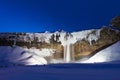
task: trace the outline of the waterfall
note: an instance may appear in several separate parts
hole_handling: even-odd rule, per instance
[[[65,36],[66,39],[65,39],[64,52],[64,61],[67,63],[71,61],[71,60],[72,54],[71,56],[72,51],[71,48],[72,50],[71,46],[72,42],[71,41],[71,36],[67,34],[66,38]]]
[[[66,47],[68,46],[64,45],[64,60],[66,63],[66,54],[67,50]]]
[[[14,46],[16,46],[16,39],[14,39],[13,47]]]
[[[71,60],[71,54],[70,50],[71,52],[70,48],[70,44],[67,44],[67,48],[66,51],[67,49],[66,56],[66,62],[70,62]]]

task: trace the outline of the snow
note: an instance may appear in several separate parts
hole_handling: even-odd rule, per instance
[[[88,38],[87,38],[90,44],[91,45],[92,45],[92,41],[96,41],[95,42],[100,38],[100,33],[101,29],[98,30],[97,29],[95,34],[89,34]]]
[[[60,40],[63,46],[64,44],[65,46],[66,40],[65,42],[65,37],[67,33],[68,32],[63,31],[59,32],[60,31],[53,32],[55,33],[51,33],[47,31],[44,33],[27,33],[24,35],[19,35],[19,37],[17,37],[17,41],[25,41],[29,42],[33,41],[36,36],[38,38],[38,42],[43,42],[44,41],[48,43],[50,43],[50,39],[53,34],[56,35],[56,34],[60,34],[59,42]],[[73,44],[77,41],[80,40],[85,39],[89,41],[91,41],[91,39],[96,41],[99,37],[100,35],[100,30],[102,29],[90,29],[92,30],[87,30],[76,32],[68,33],[69,36],[73,36],[72,37],[69,41]],[[8,36],[16,36],[16,34],[2,33],[4,34],[0,34],[0,38],[4,38],[4,37],[8,38]],[[93,35],[93,34],[89,36],[88,40],[87,37],[93,30],[96,30],[96,34]]]
[[[96,63],[100,62],[104,62],[115,61],[120,60],[120,41],[118,41],[118,42],[107,48],[97,53],[89,59],[85,61],[81,62],[84,63],[95,63],[96,61]]]
[[[63,46],[66,45],[66,39],[65,38],[66,34],[70,34],[68,35],[72,37],[68,39],[71,39],[68,41],[72,43],[70,44],[73,44],[77,41],[79,40],[86,39],[86,40],[91,41],[91,39],[97,41],[99,39],[100,35],[100,33],[101,29],[91,29],[92,30],[88,30],[76,32],[68,33],[64,31],[59,32],[59,31],[54,32],[54,33],[51,33],[47,31],[44,33],[26,33],[26,35],[30,37],[31,41],[32,39],[33,41],[34,37],[38,37],[39,40],[37,41],[41,42],[46,41],[44,42],[50,43],[50,39],[52,35],[52,34],[57,35],[55,34],[60,34],[60,36],[59,40],[62,44]],[[89,34],[93,31],[94,30],[97,32],[93,35],[94,34],[90,35]],[[89,35],[89,38],[87,39],[87,36]]]
[[[32,53],[34,53],[34,54],[42,57],[51,56],[54,52],[54,50],[52,49],[42,48],[44,49],[37,49],[33,47],[29,49],[27,48],[24,49]]]
[[[49,65],[39,66],[30,66],[26,67],[28,66],[22,67],[24,66],[18,67],[14,67],[0,68],[0,80],[120,80],[120,75],[119,77],[120,71],[120,64],[53,64]]]
[[[88,40],[86,41],[90,41],[88,42],[92,45],[91,41],[93,40],[96,41],[100,38],[100,33],[101,29],[93,29],[89,30],[86,30],[78,32],[76,32],[70,33],[74,36],[73,37],[71,40],[72,45],[73,44],[78,41],[81,41],[83,39]],[[95,34],[91,34],[92,31],[96,31],[96,33]],[[87,39],[87,37],[88,37],[88,38]]]
[[[0,49],[1,53],[0,54],[0,64],[5,65],[7,65],[3,63],[12,63],[16,64],[31,65],[40,65],[47,64],[47,62],[44,58],[44,57],[49,56],[53,54],[54,50],[50,49],[40,49],[42,50],[38,49],[32,48],[29,49],[16,46],[15,47],[5,46],[1,46]]]
[[[44,41],[48,43],[50,43],[50,41],[49,41],[51,37],[52,33],[46,32],[44,33],[26,33],[26,36],[25,41],[29,41],[30,40],[26,38],[29,37],[31,42],[32,41],[33,41],[36,36],[38,38],[38,42],[44,42]]]

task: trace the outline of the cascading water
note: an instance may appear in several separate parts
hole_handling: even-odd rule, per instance
[[[66,48],[67,46],[66,58],[66,62],[70,62],[71,60],[71,55],[70,48],[70,44],[67,44]]]
[[[64,46],[64,59],[66,63],[70,62],[71,60],[71,49],[70,51],[71,45],[71,40],[70,42],[71,36],[68,34],[67,33],[65,37],[67,38],[65,40],[66,42]]]
[[[64,47],[64,59],[66,63],[67,61],[67,63],[71,61],[71,54],[70,50],[71,52],[70,48],[70,44],[66,44]]]

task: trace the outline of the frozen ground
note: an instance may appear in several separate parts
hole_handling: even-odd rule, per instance
[[[0,68],[0,80],[120,80],[120,75],[119,77],[120,71],[120,65],[119,63],[115,63],[114,62],[110,63],[106,63],[92,64],[56,64],[36,66],[26,66],[22,67],[22,66],[17,67],[16,65],[16,67]]]

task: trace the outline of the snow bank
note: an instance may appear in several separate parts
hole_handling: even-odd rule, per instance
[[[1,53],[0,54],[0,65],[5,65],[9,63],[19,64],[28,65],[38,65],[47,64],[47,62],[44,58],[44,57],[52,55],[54,51],[51,49],[43,49],[41,50],[33,48],[28,49],[26,48],[22,48],[17,46],[15,47],[5,46],[1,46],[0,49]]]
[[[120,60],[120,41],[107,48],[97,53],[95,53],[97,54],[91,57],[91,58],[87,60],[82,62],[83,63],[92,63],[97,62],[95,63],[99,62],[103,62],[116,61]]]

